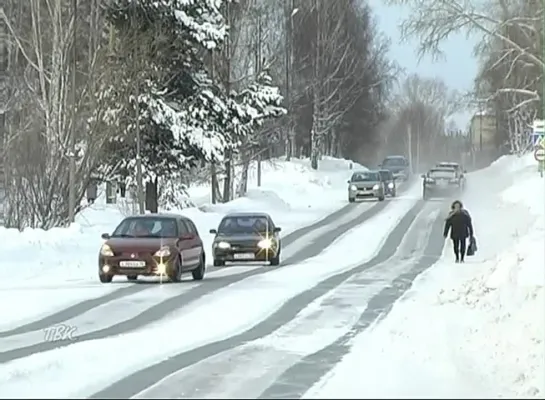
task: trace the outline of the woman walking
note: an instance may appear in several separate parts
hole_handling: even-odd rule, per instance
[[[456,263],[463,262],[466,254],[467,242],[466,243],[468,237],[473,238],[474,234],[471,217],[468,211],[464,209],[461,201],[457,200],[452,203],[450,212],[445,222],[444,231],[444,237],[447,238],[450,229],[450,237],[453,243]]]

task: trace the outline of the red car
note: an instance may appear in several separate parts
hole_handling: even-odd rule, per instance
[[[172,281],[179,282],[183,273],[190,272],[195,280],[202,280],[205,273],[205,255],[203,244],[195,225],[190,219],[183,216],[172,214],[147,214],[127,217],[119,224],[112,234],[103,234],[102,237],[105,241],[100,250],[98,260],[98,272],[100,281],[104,283],[110,283],[115,275],[124,275],[133,282],[139,276],[168,276]]]

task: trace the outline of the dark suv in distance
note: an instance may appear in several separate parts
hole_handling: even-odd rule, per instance
[[[380,169],[384,169],[389,170],[393,173],[395,179],[400,179],[405,181],[409,179],[411,175],[411,170],[410,165],[406,157],[401,155],[392,155],[385,158],[379,166]]]

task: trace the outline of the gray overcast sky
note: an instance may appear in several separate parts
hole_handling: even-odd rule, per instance
[[[369,0],[379,24],[379,29],[392,39],[390,57],[394,58],[408,73],[417,73],[423,76],[432,77],[441,77],[449,87],[464,92],[472,89],[477,70],[477,62],[472,54],[475,40],[468,40],[463,34],[450,37],[442,47],[446,60],[434,62],[428,57],[418,62],[417,51],[417,42],[400,44],[400,36],[399,23],[409,14],[406,9],[399,7],[385,6],[381,0]],[[465,129],[471,116],[471,112],[466,112],[453,117],[460,129]]]

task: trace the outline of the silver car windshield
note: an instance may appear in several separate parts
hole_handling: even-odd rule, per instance
[[[453,170],[433,170],[429,172],[428,176],[433,179],[455,179],[456,177],[456,172]]]
[[[351,181],[354,182],[375,182],[380,180],[379,173],[377,172],[363,172],[361,173],[357,173],[353,174]]]
[[[270,224],[268,218],[261,216],[226,216],[221,222],[217,231],[221,234],[229,235],[240,234],[255,234],[263,232],[273,232],[274,226]]]

